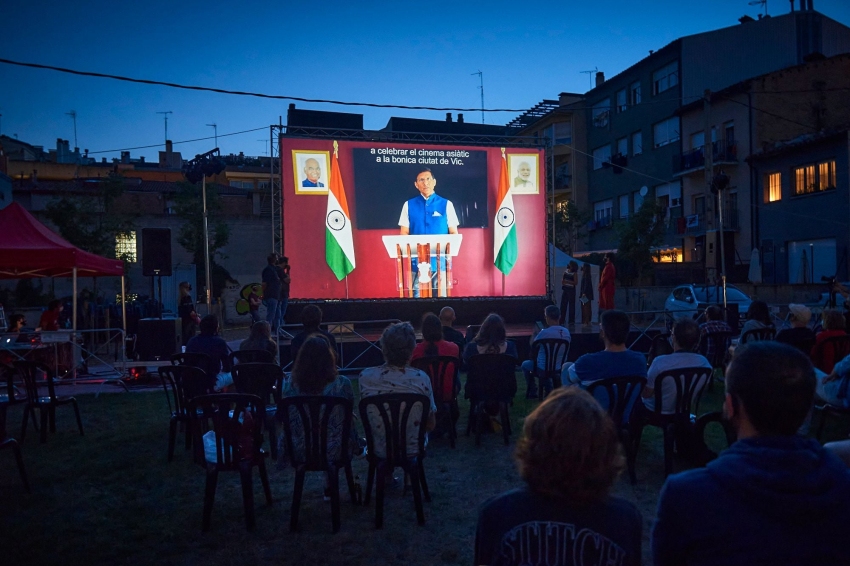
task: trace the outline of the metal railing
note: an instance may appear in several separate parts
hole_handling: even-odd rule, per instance
[[[673,161],[674,174],[686,171],[694,170],[705,167],[705,148],[702,146],[684,153],[674,156]],[[738,162],[736,143],[724,140],[712,141],[712,151],[714,164],[725,164]]]

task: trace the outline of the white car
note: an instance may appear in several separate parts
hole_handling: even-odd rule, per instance
[[[676,287],[668,296],[665,302],[664,309],[671,314],[675,320],[686,316],[692,317],[704,311],[711,304],[723,305],[723,290],[721,286],[709,285],[698,285],[690,284]],[[726,285],[726,292],[727,304],[737,304],[740,319],[744,319],[752,302],[751,298],[732,285]]]

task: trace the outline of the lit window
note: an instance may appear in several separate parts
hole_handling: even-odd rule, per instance
[[[678,85],[678,62],[675,61],[657,70],[653,74],[653,94],[658,94]]]
[[[801,195],[835,189],[836,185],[836,181],[835,160],[829,160],[816,165],[812,164],[794,168],[795,186],[795,195]]]
[[[672,117],[655,124],[653,127],[654,147],[658,148],[677,141],[680,139],[679,117]]]
[[[823,162],[818,165],[818,187],[820,191],[832,189],[836,188],[836,183],[835,160],[830,160],[832,161]]]
[[[768,195],[768,202],[781,201],[781,173],[775,172],[767,175]]]
[[[609,163],[611,158],[611,145],[606,145],[601,147],[600,147],[593,150],[593,169],[597,170],[602,168],[604,163]]]
[[[130,263],[137,263],[137,248],[136,231],[130,231],[116,235],[115,244],[115,250],[117,258]]]

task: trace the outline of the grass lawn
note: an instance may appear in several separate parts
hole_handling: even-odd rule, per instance
[[[342,523],[340,533],[331,534],[330,504],[322,499],[322,474],[308,474],[297,533],[288,532],[293,472],[268,462],[274,505],[266,506],[258,476],[253,474],[258,528],[252,533],[246,532],[238,474],[220,474],[210,533],[200,532],[205,473],[183,449],[180,434],[173,463],[166,461],[168,421],[166,400],[161,390],[94,395],[91,387],[78,394],[86,436],[78,435],[71,408],[62,406],[57,412],[57,433],[50,435],[47,444],[42,445],[31,425],[22,447],[33,494],[24,494],[10,450],[0,453],[0,564],[110,564],[221,565],[266,563],[289,564],[471,564],[478,506],[488,498],[521,484],[512,459],[513,444],[504,447],[500,435],[485,435],[479,448],[464,434],[468,407],[462,400],[457,450],[450,449],[447,438],[431,441],[425,466],[433,502],[425,503],[426,525],[417,525],[411,496],[399,489],[388,489],[383,530],[374,529],[374,496],[369,508],[351,506],[341,473]],[[632,487],[624,473],[613,492],[636,503],[644,515],[644,563],[650,563],[648,536],[664,472],[659,430],[647,427],[637,459],[638,484]],[[523,376],[518,372],[520,387],[512,412],[515,439],[534,404],[525,400]],[[7,417],[10,434],[19,436],[22,407],[12,406]],[[720,407],[720,387],[703,397],[701,412]],[[354,460],[354,470],[365,490],[366,461]]]

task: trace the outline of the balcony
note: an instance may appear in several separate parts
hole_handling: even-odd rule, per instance
[[[684,231],[679,227],[679,234],[700,235],[705,233],[708,228],[707,216],[704,212],[697,214],[683,216],[684,226]],[[724,227],[724,231],[740,231],[740,225],[738,211],[737,209],[724,209],[723,213]],[[719,229],[719,223],[715,214],[715,220],[712,229]]]
[[[676,176],[684,175],[689,173],[703,170],[705,166],[705,156],[704,147],[701,147],[673,157],[673,169]],[[713,156],[713,164],[720,165],[737,164],[738,160],[737,155],[737,145],[733,142],[730,143],[724,140],[712,142]]]

